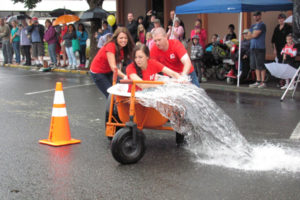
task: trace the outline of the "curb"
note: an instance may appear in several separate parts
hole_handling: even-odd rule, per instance
[[[285,90],[281,90],[272,88],[265,88],[261,89],[257,88],[250,88],[246,86],[242,86],[238,87],[234,85],[226,85],[210,83],[200,83],[201,87],[206,90],[207,90],[228,91],[242,93],[252,94],[268,96],[281,97],[283,94]],[[286,96],[287,97],[292,97],[292,94],[293,90],[289,92],[288,92]],[[300,92],[296,90],[294,98],[295,97],[300,96]]]
[[[60,69],[59,69],[54,69],[50,70],[53,72],[57,72],[70,73],[81,74],[85,75],[89,74],[89,71],[77,70]],[[33,67],[29,66],[16,65],[12,64],[5,64],[1,66],[6,67],[18,68],[27,70],[34,69]]]
[[[245,93],[249,94],[260,95],[269,96],[280,97],[284,94],[284,90],[280,90],[276,88],[266,88],[262,89],[256,88],[250,88],[246,86],[242,86],[238,87],[234,85],[219,84],[211,83],[200,83],[202,89],[209,90],[223,91],[232,92]],[[77,70],[57,69],[53,69],[50,71],[54,72],[71,73],[77,74],[88,75],[90,71]],[[6,67],[19,68],[27,70],[33,69],[33,67],[29,66],[16,65],[10,64],[6,64],[1,66]],[[292,91],[291,91],[287,93],[286,97],[291,98],[292,96]],[[300,92],[296,90],[294,98],[295,97],[300,96]]]

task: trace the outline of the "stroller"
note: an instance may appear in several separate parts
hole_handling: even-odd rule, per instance
[[[228,68],[227,64],[223,62],[224,59],[228,57],[228,50],[227,46],[222,44],[218,42],[214,42],[216,43],[211,43],[206,46],[202,61],[203,62],[204,70],[204,76],[207,78],[215,78],[219,80],[225,80],[225,75],[229,70],[231,68]]]

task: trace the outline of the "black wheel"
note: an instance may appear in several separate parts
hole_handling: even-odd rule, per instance
[[[105,111],[105,129],[106,127],[106,122],[108,122],[109,112],[110,105],[111,101],[111,94],[109,94],[109,97],[107,99]],[[112,114],[116,119],[116,120],[120,121],[120,120],[118,116],[118,112],[116,107],[114,104],[113,108],[113,112]],[[116,127],[116,133],[120,128],[122,127]],[[108,140],[112,140],[112,137],[108,137],[107,136]]]
[[[223,66],[221,65],[219,65],[216,70],[216,77],[217,79],[222,81],[225,80],[226,76],[225,76],[227,72]]]
[[[131,129],[127,127],[123,128],[121,128],[115,135],[112,140],[111,146],[111,150],[112,154],[115,159],[116,160],[122,164],[132,164],[137,162],[142,158],[144,154],[146,149],[145,142],[145,137],[142,131],[137,131],[136,138],[136,144],[137,145],[133,146],[133,139]]]
[[[179,145],[183,144],[184,142],[184,135],[177,132],[176,133],[176,144]]]

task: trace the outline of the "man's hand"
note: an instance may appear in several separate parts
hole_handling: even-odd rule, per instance
[[[146,14],[147,16],[151,16],[152,14],[152,10],[149,10]]]

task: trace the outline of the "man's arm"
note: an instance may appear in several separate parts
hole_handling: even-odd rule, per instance
[[[253,32],[249,31],[251,32],[248,32],[248,35],[249,39],[257,38],[262,32],[262,30],[258,29],[254,30],[253,29]]]
[[[185,75],[189,74],[192,64],[190,59],[187,53],[185,54],[184,54],[180,60],[183,64],[184,65],[183,70],[181,74],[181,75]]]

